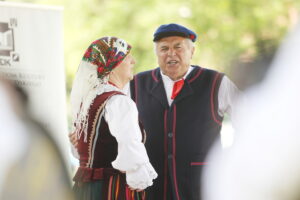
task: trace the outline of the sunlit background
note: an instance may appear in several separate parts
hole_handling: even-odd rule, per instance
[[[296,23],[299,19],[300,2],[296,0],[267,0],[263,1],[247,0],[174,0],[170,1],[154,0],[143,1],[139,0],[126,1],[122,0],[6,0],[6,2],[25,2],[39,4],[60,6],[64,7],[64,42],[65,64],[67,79],[67,89],[69,94],[72,81],[83,53],[91,41],[103,36],[112,35],[123,38],[133,45],[133,54],[137,61],[135,72],[156,68],[157,64],[153,51],[152,34],[160,24],[175,22],[186,26],[192,29],[198,34],[199,38],[196,44],[196,53],[193,59],[193,63],[206,67],[223,71],[238,84],[241,89],[250,84],[242,77],[242,70],[253,71],[255,66],[248,63],[272,57],[283,37]],[[240,72],[241,76],[237,76]]]

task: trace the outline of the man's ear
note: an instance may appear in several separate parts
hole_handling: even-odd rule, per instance
[[[192,59],[195,51],[195,47],[193,45],[191,51],[192,51],[191,54],[191,59]]]

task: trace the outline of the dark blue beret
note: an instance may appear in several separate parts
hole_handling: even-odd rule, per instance
[[[196,41],[197,37],[196,33],[191,30],[190,30],[187,28],[178,24],[170,23],[172,24],[166,24],[162,25],[155,31],[153,41],[157,41],[163,38],[171,36],[179,36],[191,39],[194,43]]]

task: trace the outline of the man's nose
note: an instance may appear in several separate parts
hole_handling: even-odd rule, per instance
[[[168,56],[174,56],[176,53],[174,49],[169,49],[168,54]]]

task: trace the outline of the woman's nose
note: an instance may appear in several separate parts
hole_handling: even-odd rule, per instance
[[[136,64],[136,62],[134,58],[132,60],[132,64]]]

